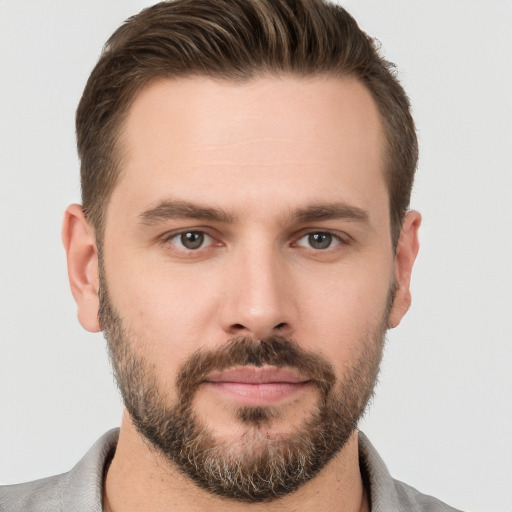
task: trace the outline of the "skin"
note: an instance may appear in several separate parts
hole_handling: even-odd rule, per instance
[[[175,399],[174,379],[181,363],[196,350],[216,348],[235,336],[265,337],[275,334],[293,337],[304,348],[324,356],[333,366],[339,379],[345,368],[357,359],[365,334],[379,327],[393,279],[397,288],[387,327],[396,327],[410,306],[409,280],[418,248],[417,233],[421,219],[417,212],[406,213],[396,255],[392,249],[388,197],[384,174],[384,137],[379,112],[369,92],[355,80],[321,76],[310,78],[264,76],[244,84],[198,78],[155,82],[141,91],[134,102],[122,130],[124,155],[121,175],[108,204],[103,246],[105,270],[111,301],[140,342],[135,348],[153,365],[170,403]],[[195,486],[143,441],[125,412],[118,448],[107,476],[104,497],[106,510],[164,510],[175,506],[187,511],[210,510],[368,510],[368,504],[359,472],[356,431],[336,458],[297,492],[270,503],[249,505],[215,498]],[[94,232],[77,204],[67,209],[62,234],[68,257],[69,277],[81,324],[92,333],[101,330],[98,320],[98,256]],[[194,408],[219,438],[239,440],[244,431],[232,416],[233,397],[205,387],[194,400]],[[282,399],[282,416],[266,426],[269,434],[286,433],[306,418],[318,397],[308,386],[303,390]],[[154,216],[155,207],[179,201],[224,212],[224,218]],[[180,247],[181,230],[201,231],[208,235],[205,245],[195,252]],[[322,220],[297,214],[318,205],[336,205],[336,214]],[[332,246],[321,250],[309,246],[309,233],[332,233]]]

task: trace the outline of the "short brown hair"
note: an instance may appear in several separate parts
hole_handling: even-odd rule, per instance
[[[356,77],[370,91],[380,111],[387,140],[386,171],[393,242],[397,243],[404,214],[408,209],[418,154],[417,140],[408,98],[396,77],[394,66],[380,55],[377,44],[359,28],[356,22],[342,7],[323,0],[173,0],[159,3],[128,19],[108,40],[102,54],[87,83],[77,111],[76,122],[78,152],[81,160],[81,178],[83,210],[101,240],[105,210],[120,171],[121,153],[117,139],[122,123],[136,94],[145,85],[157,79],[198,76],[244,81],[263,74],[328,75]]]

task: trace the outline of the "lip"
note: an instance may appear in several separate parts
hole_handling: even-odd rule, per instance
[[[311,380],[294,371],[287,369],[272,367],[256,367],[248,366],[229,369],[212,373],[205,379],[204,383],[209,389],[234,401],[239,405],[254,406],[266,406],[276,404],[292,397],[311,385]]]

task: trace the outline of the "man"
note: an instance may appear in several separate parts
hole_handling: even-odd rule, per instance
[[[103,329],[126,410],[120,431],[107,433],[69,474],[1,489],[0,510],[233,510],[440,510],[454,510],[392,479],[369,441],[356,428],[376,382],[386,330],[397,326],[410,305],[409,279],[418,249],[419,213],[407,210],[417,158],[417,141],[406,95],[383,58],[345,10],[320,1],[184,0],[156,5],[128,21],[112,36],[86,87],[77,112],[77,132],[82,178],[82,206],[69,206],[62,229],[71,286],[82,326],[93,333]]]

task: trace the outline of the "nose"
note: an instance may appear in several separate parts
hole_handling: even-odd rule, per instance
[[[272,335],[291,336],[296,328],[297,318],[297,310],[294,297],[294,286],[292,273],[283,257],[271,247],[249,247],[245,250],[239,250],[230,263],[225,281],[226,285],[224,289],[221,324],[225,332],[232,336],[249,336],[255,339],[262,339]]]

